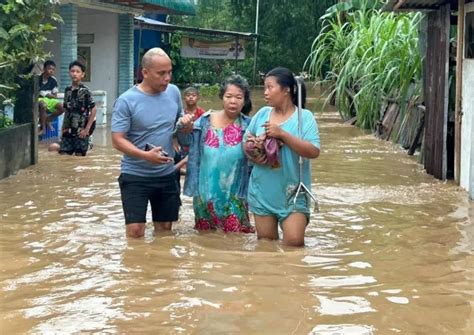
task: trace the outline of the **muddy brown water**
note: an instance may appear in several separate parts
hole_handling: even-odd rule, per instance
[[[342,124],[336,113],[329,109],[317,115],[321,133],[322,154],[313,164],[313,189],[320,199],[321,211],[312,215],[303,249],[284,248],[279,242],[257,241],[256,236],[216,233],[200,234],[194,231],[191,200],[185,197],[180,220],[169,235],[153,236],[149,227],[143,240],[125,239],[122,209],[117,181],[121,155],[110,146],[109,129],[99,129],[94,136],[95,147],[86,158],[60,156],[47,152],[45,144],[41,146],[38,164],[0,182],[0,329],[2,334],[45,333],[85,333],[221,334],[472,334],[474,325],[474,298],[473,204],[468,202],[466,193],[451,183],[438,181],[427,175],[419,164],[393,144],[380,141],[364,131]],[[219,106],[218,100],[203,100],[202,105],[207,108]],[[313,98],[309,106],[318,106]],[[255,99],[258,107],[262,99]]]

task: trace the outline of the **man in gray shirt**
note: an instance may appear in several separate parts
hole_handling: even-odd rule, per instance
[[[172,222],[178,220],[180,202],[179,195],[179,185],[177,181],[172,157],[174,152],[172,140],[174,128],[182,110],[181,96],[178,88],[170,83],[172,72],[171,60],[161,48],[154,48],[146,52],[142,60],[142,67],[143,81],[122,94],[115,103],[112,118],[112,143],[115,148],[124,153],[121,165],[121,174],[119,178],[119,182],[125,219],[127,236],[136,238],[144,236],[148,201],[151,204],[155,233],[162,230],[171,230]],[[184,118],[180,121],[189,124],[188,118]]]

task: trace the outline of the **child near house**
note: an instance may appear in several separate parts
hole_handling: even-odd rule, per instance
[[[42,135],[46,130],[46,126],[56,117],[62,114],[63,112],[62,104],[57,100],[58,84],[56,79],[54,76],[56,65],[53,60],[46,60],[43,66],[43,71],[39,78],[39,96],[38,103],[40,127],[39,135]]]
[[[89,140],[95,128],[96,107],[90,90],[82,83],[85,73],[85,66],[80,62],[76,60],[69,65],[69,73],[72,83],[66,88],[64,96],[64,105],[65,113],[62,130],[62,137],[59,150],[59,154],[66,154],[80,156],[85,156],[89,147]]]

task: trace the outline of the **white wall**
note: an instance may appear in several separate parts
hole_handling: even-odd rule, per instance
[[[462,109],[463,113],[461,135],[461,160],[460,185],[467,190],[469,190],[472,184],[472,179],[474,179],[474,158],[472,157],[474,154],[474,139],[473,135],[474,131],[474,59],[463,59],[463,77],[462,100]]]
[[[60,82],[60,77],[59,73],[61,64],[60,57],[61,56],[60,49],[60,35],[59,26],[57,26],[57,29],[52,32],[48,37],[49,41],[45,43],[45,48],[44,46],[45,51],[50,52],[52,57],[48,58],[52,60],[56,63],[56,71],[55,76],[58,81],[59,86],[62,90],[63,89],[70,83],[67,83],[63,86]]]
[[[87,10],[81,8],[78,12],[78,34],[94,34],[94,40],[93,44],[78,44],[78,46],[91,46],[91,81],[84,83],[92,90],[103,90],[107,92],[107,112],[111,114],[113,105],[117,97],[118,83],[118,14]]]
[[[470,176],[470,180],[469,195],[471,200],[474,200],[474,114],[471,121],[471,165],[470,172],[471,170]]]
[[[78,46],[91,46],[91,81],[83,83],[92,90],[101,90],[107,92],[107,113],[111,113],[113,104],[117,97],[118,83],[118,14],[94,10],[79,8],[78,13],[78,34],[94,34],[94,42],[91,44],[78,44]],[[56,30],[47,38],[53,42],[47,42],[44,49],[52,54],[51,58],[56,64],[56,75],[60,88],[63,90],[69,83],[63,83],[59,82],[59,73],[61,65],[60,58],[60,30],[58,25]]]

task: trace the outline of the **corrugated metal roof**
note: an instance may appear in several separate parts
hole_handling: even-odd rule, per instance
[[[384,10],[391,11],[409,11],[428,10],[432,10],[436,9],[445,4],[450,3],[457,8],[458,0],[391,0],[384,6]]]
[[[180,26],[166,23],[148,18],[140,16],[134,18],[136,27],[140,28],[172,33],[178,31],[185,32],[193,34],[210,35],[217,36],[229,36],[238,37],[244,39],[253,39],[257,37],[257,35],[253,33],[240,32],[232,31],[211,29],[192,27]]]

